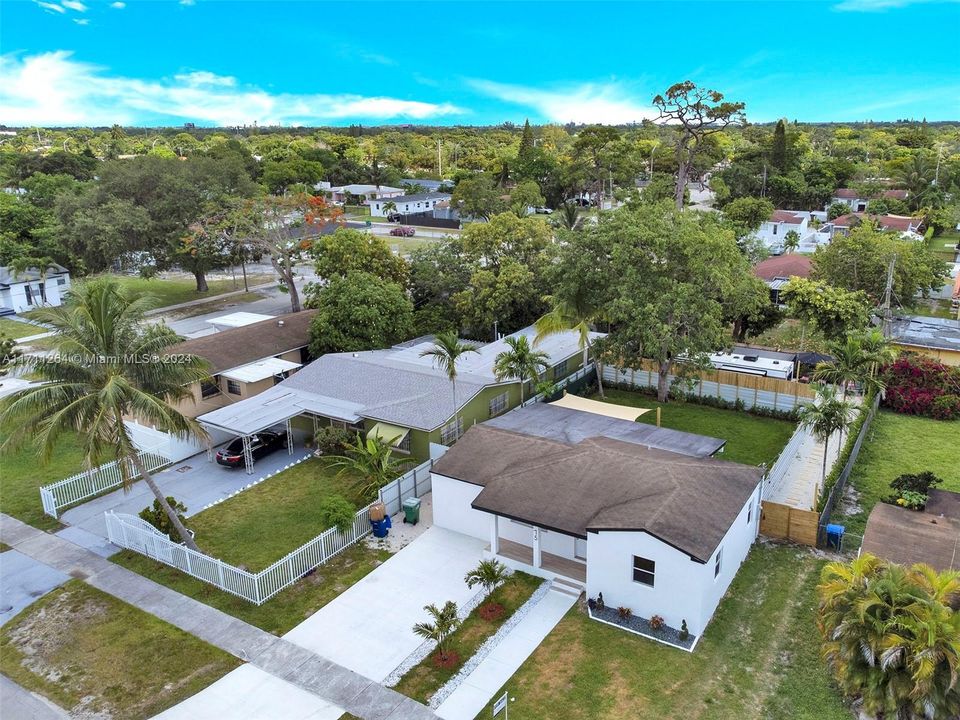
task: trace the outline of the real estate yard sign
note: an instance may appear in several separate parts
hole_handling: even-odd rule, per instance
[[[508,705],[508,692],[504,692],[502,696],[496,700],[493,706],[493,717],[495,718],[502,710],[504,713],[504,720],[507,720],[508,716],[507,703]]]

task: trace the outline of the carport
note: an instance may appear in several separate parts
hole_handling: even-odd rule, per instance
[[[288,439],[288,453],[292,455],[294,451],[292,424],[293,418],[302,416],[312,418],[315,434],[319,427],[320,420],[324,419],[351,425],[358,423],[363,419],[357,413],[361,406],[357,404],[317,395],[280,384],[262,393],[198,417],[198,421],[206,428],[226,432],[242,438],[246,474],[253,474],[253,461],[251,437],[257,433],[281,424],[285,426]]]

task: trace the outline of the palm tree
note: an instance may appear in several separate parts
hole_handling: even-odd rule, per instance
[[[524,390],[526,382],[530,381],[532,386],[549,366],[549,357],[546,352],[534,350],[530,345],[526,336],[521,335],[514,337],[507,337],[504,342],[510,349],[501,352],[496,356],[493,369],[498,382],[510,378],[516,378],[520,383],[520,393],[521,405],[524,400]]]
[[[383,204],[383,209],[385,216],[389,218],[389,216],[397,210],[397,206],[395,202],[391,200]]]
[[[792,229],[785,234],[783,243],[784,251],[788,254],[792,253],[799,247],[800,241],[800,234]]]
[[[835,389],[831,386],[825,385],[819,385],[816,389],[817,396],[814,403],[802,407],[800,411],[800,425],[811,429],[815,438],[824,444],[821,485],[825,481],[827,470],[827,462],[829,441],[833,434],[844,429],[848,423],[852,408],[849,402],[837,398]]]
[[[860,340],[863,351],[867,357],[869,365],[869,374],[871,378],[875,378],[880,368],[895,361],[898,355],[898,351],[890,343],[881,330],[874,328],[860,334]],[[884,389],[880,387],[876,389]]]
[[[510,574],[507,567],[502,562],[492,559],[481,560],[477,567],[467,573],[464,579],[469,589],[479,584],[483,587],[486,595],[492,593],[494,589],[507,580]]]
[[[197,546],[144,465],[123,418],[139,418],[159,430],[183,438],[207,439],[207,433],[198,423],[175,410],[174,403],[191,395],[189,386],[208,377],[206,362],[193,355],[177,355],[177,363],[159,360],[180,338],[170,331],[149,330],[140,323],[153,301],[145,296],[135,298],[112,279],[88,281],[74,288],[65,306],[37,310],[37,319],[53,327],[53,352],[47,357],[27,357],[22,361],[40,382],[0,401],[0,416],[8,436],[2,448],[6,450],[32,439],[43,462],[49,460],[59,438],[71,433],[78,434],[86,465],[91,468],[108,461],[115,461],[123,474],[123,487],[128,488],[135,478],[129,470],[131,466],[150,489],[187,546],[196,551]]]
[[[933,183],[935,175],[935,167],[927,158],[919,154],[914,154],[908,163],[894,171],[894,179],[897,185],[904,188],[908,191],[908,200],[911,210],[919,209],[935,187]]]
[[[830,348],[830,352],[834,359],[829,362],[822,362],[817,364],[813,376],[814,380],[821,382],[827,382],[841,387],[842,397],[846,401],[849,383],[856,383],[865,379],[869,373],[869,365],[870,359],[865,352],[859,337],[850,333],[843,342],[833,343]]]
[[[578,206],[574,203],[570,202],[566,202],[561,205],[556,221],[562,227],[572,231],[578,228],[581,220]]]
[[[358,490],[364,497],[371,496],[403,472],[410,461],[394,459],[392,455],[392,450],[389,444],[370,435],[364,440],[358,432],[354,443],[347,448],[344,455],[330,456],[330,466],[340,468],[338,475],[350,473],[358,476],[367,482]]]
[[[474,344],[461,342],[455,331],[447,331],[436,334],[434,347],[421,352],[419,357],[431,357],[434,366],[446,373],[451,383],[453,400],[453,421],[456,425],[459,407],[456,390],[457,362],[464,354],[471,352],[475,353],[479,351]],[[457,426],[456,436],[459,440],[459,426]]]
[[[433,622],[418,623],[413,626],[413,631],[416,635],[435,642],[439,651],[440,661],[448,660],[447,643],[450,635],[458,629],[462,622],[458,615],[457,605],[452,601],[447,601],[441,609],[433,604],[428,605],[423,608],[432,618]]]
[[[55,264],[53,258],[46,256],[42,256],[26,255],[11,259],[9,265],[15,278],[21,275],[32,269],[36,269],[39,277],[39,285],[41,289],[41,304],[46,304],[46,288],[45,286],[47,274],[51,266]]]
[[[592,344],[590,336],[591,327],[605,318],[604,309],[598,305],[585,289],[579,288],[572,297],[549,296],[545,299],[552,309],[536,321],[534,327],[537,333],[534,339],[534,347],[549,335],[570,331],[578,332],[578,345],[583,355],[582,361],[583,367],[587,365]],[[598,386],[600,397],[605,398],[602,382],[602,367],[599,357],[596,357]]]

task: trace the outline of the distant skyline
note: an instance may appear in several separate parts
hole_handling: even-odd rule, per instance
[[[178,126],[191,121],[199,126],[396,124],[473,125],[532,122],[627,123],[657,116],[650,99],[673,83],[688,79],[745,103],[748,121],[768,123],[782,117],[803,122],[888,121],[897,119],[960,120],[960,73],[951,42],[960,26],[960,3],[956,0],[820,0],[808,2],[636,2],[632,3],[512,2],[271,2],[215,0],[4,0],[0,6],[0,123],[10,125]]]

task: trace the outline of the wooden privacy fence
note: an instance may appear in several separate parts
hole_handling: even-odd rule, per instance
[[[804,510],[773,502],[763,501],[761,505],[761,511],[760,532],[768,537],[782,539],[786,539],[806,545],[816,546],[818,538],[819,516],[817,512],[810,510]]]
[[[811,385],[781,379],[720,370],[701,370],[679,379],[681,384],[690,382],[690,393],[699,397],[708,396],[716,397],[732,403],[741,402],[746,408],[761,407],[783,411],[793,411],[800,405],[812,402],[815,397],[815,391]],[[659,380],[657,365],[654,361],[643,359],[639,368],[620,368],[603,366],[603,381],[612,385],[624,384],[634,387],[656,388]],[[678,379],[677,375],[671,374],[667,377],[671,385]]]
[[[69,506],[80,503],[109,490],[117,489],[123,485],[124,478],[137,479],[138,473],[130,460],[124,460],[125,468],[115,461],[87,471],[81,472],[52,484],[40,487],[40,492],[43,509],[46,514],[57,519],[61,510]],[[139,455],[148,472],[153,472],[171,463],[171,459],[161,453],[162,445],[139,451]]]
[[[252,573],[177,543],[145,521],[136,516],[111,512],[104,513],[110,542],[122,548],[134,551],[180,570],[196,578],[259,606],[371,532],[369,517],[370,505],[356,512],[352,527],[346,532],[330,528],[258,573]],[[430,488],[429,475],[433,460],[428,460],[395,480],[381,490],[380,499],[389,508],[398,504],[398,497],[409,497],[418,492],[428,492]]]

